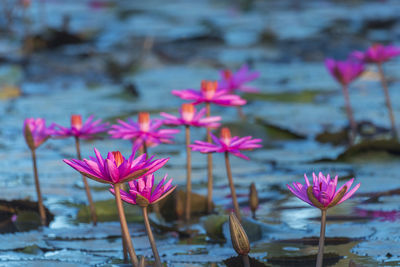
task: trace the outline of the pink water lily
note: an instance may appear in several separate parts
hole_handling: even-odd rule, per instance
[[[153,190],[154,184],[154,174],[149,174],[151,175],[146,175],[138,179],[129,182],[129,193],[121,189],[121,198],[124,202],[135,205],[139,203],[136,202],[137,194],[147,200],[148,204],[154,204],[158,202],[170,194],[177,187],[171,185],[172,179],[166,182],[167,176],[166,174],[164,177]],[[112,188],[110,190],[114,195],[114,189]]]
[[[55,130],[53,134],[56,137],[64,138],[73,136],[82,139],[91,139],[95,137],[95,135],[106,131],[108,127],[108,123],[102,123],[101,119],[95,120],[93,115],[88,118],[83,124],[81,115],[71,115],[71,127],[66,127],[56,124],[55,125]]]
[[[218,90],[227,90],[228,92],[239,91],[247,92],[252,93],[260,91],[258,88],[247,85],[245,84],[256,79],[260,76],[260,72],[251,72],[247,65],[243,65],[236,73],[232,73],[232,71],[228,70],[222,70],[220,73],[221,79],[218,83]]]
[[[195,141],[195,143],[189,146],[195,151],[199,151],[202,153],[210,153],[215,152],[220,153],[227,152],[244,159],[249,160],[249,158],[241,153],[240,154],[240,150],[250,150],[262,147],[259,143],[263,141],[260,139],[255,139],[251,136],[241,137],[243,138],[237,137],[239,136],[231,137],[230,129],[226,128],[221,128],[221,138],[217,138],[215,135],[211,134],[212,139],[215,144],[210,143],[202,141]]]
[[[90,159],[79,160],[75,159],[70,160],[64,159],[63,161],[78,171],[85,176],[96,181],[103,183],[115,184],[120,183],[127,182],[131,180],[136,179],[144,175],[153,173],[165,165],[169,158],[153,160],[154,156],[153,156],[146,160],[146,154],[143,154],[135,159],[135,149],[127,160],[125,159],[119,151],[113,152],[109,152],[106,159],[102,157],[99,151],[95,148],[94,151],[96,157],[89,157]]]
[[[52,125],[48,127],[46,127],[46,123],[45,119],[41,118],[33,119],[35,118],[28,118],[26,119],[25,119],[23,128],[24,132],[25,139],[30,149],[35,149],[45,142],[51,135],[54,131],[54,125]]]
[[[133,140],[135,146],[141,147],[144,145],[147,147],[152,147],[157,145],[161,143],[173,143],[173,135],[178,133],[180,131],[177,129],[160,129],[163,124],[163,120],[150,120],[150,115],[146,112],[140,112],[138,116],[138,122],[133,121],[132,119],[128,119],[128,123],[121,120],[117,120],[119,124],[110,126],[112,129],[108,132],[112,138],[117,138],[129,140]]]
[[[362,61],[366,63],[382,63],[390,60],[391,59],[400,55],[400,47],[398,47],[391,45],[385,46],[381,44],[375,44],[368,48],[365,52],[359,51],[355,51],[350,55],[351,57]]]
[[[321,204],[323,208],[327,208],[338,205],[346,200],[352,196],[357,190],[360,186],[360,183],[355,186],[350,190],[351,187],[354,181],[354,177],[338,189],[337,190],[338,176],[333,179],[332,180],[329,174],[326,177],[320,172],[318,176],[313,173],[313,184],[311,185],[306,175],[304,175],[305,181],[304,185],[298,182],[294,182],[293,186],[287,185],[288,188],[295,196],[313,206],[316,206],[308,196],[307,189],[312,185],[312,193],[318,201]],[[344,193],[339,200],[337,198],[339,194],[344,189]]]
[[[185,100],[195,101],[192,103],[195,105],[203,103],[212,103],[223,106],[240,106],[246,104],[246,100],[242,99],[241,97],[236,95],[230,94],[228,90],[217,90],[218,86],[218,82],[206,81],[202,81],[200,90],[189,89],[185,90],[173,90],[171,93]]]
[[[163,112],[159,114],[165,118],[163,122],[164,124],[168,125],[181,126],[179,125],[198,127],[207,127],[216,128],[220,126],[220,123],[217,122],[221,120],[221,116],[205,117],[206,112],[206,108],[202,108],[199,112],[196,113],[196,109],[193,104],[186,103],[181,105],[183,106],[179,109],[180,117],[177,117],[167,113]]]
[[[343,85],[347,85],[350,83],[362,74],[364,70],[364,66],[362,63],[350,60],[342,61],[337,61],[333,59],[326,59],[325,64],[327,68],[330,73],[339,83]]]

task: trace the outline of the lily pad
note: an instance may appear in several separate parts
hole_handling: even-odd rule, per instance
[[[119,221],[119,217],[117,207],[116,209],[116,204],[114,199],[109,199],[111,200],[106,200],[94,202],[99,223],[100,222],[115,221]],[[125,203],[123,203],[126,218],[128,222],[142,222],[143,218],[141,212],[139,208]],[[91,222],[91,219],[89,207],[81,205],[77,215],[77,221],[87,223]]]
[[[317,256],[315,253],[315,255],[293,256],[288,256],[272,257],[268,258],[268,263],[270,263],[278,266],[293,267],[302,267],[315,266]],[[323,259],[324,263],[324,265],[328,266],[336,264],[342,257],[337,254],[333,253],[324,253]]]

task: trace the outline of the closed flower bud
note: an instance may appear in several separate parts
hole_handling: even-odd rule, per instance
[[[258,195],[257,190],[254,183],[251,183],[249,197],[249,202],[250,208],[253,214],[253,217],[255,217],[255,213],[258,207],[259,203]]]
[[[229,219],[229,223],[231,239],[232,239],[232,244],[236,252],[240,255],[248,255],[248,254],[250,250],[250,246],[249,241],[247,235],[239,221],[234,213],[231,213]]]

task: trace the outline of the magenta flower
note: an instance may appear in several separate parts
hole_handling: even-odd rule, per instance
[[[148,204],[154,204],[160,201],[170,194],[177,187],[171,185],[172,179],[166,183],[167,175],[164,176],[164,177],[159,183],[153,190],[154,184],[154,173],[149,175],[145,175],[138,179],[129,182],[129,193],[121,189],[121,199],[127,203],[135,205],[139,203],[136,202],[137,194],[147,200]],[[112,188],[109,190],[115,195],[114,189]]]
[[[71,127],[65,127],[55,124],[56,128],[53,135],[57,137],[66,138],[72,136],[83,139],[92,139],[95,135],[106,131],[107,129],[108,123],[102,123],[100,119],[93,121],[94,115],[90,116],[83,124],[81,115],[71,115]]]
[[[391,45],[385,46],[381,44],[375,44],[368,48],[365,52],[359,51],[355,51],[349,56],[367,63],[382,63],[390,60],[391,59],[400,55],[400,48]]]
[[[246,100],[245,100],[240,97],[236,95],[229,94],[229,90],[217,90],[218,86],[217,82],[206,81],[202,81],[201,86],[201,91],[191,89],[183,90],[173,90],[171,93],[185,100],[189,100],[194,101],[193,104],[195,105],[203,103],[212,103],[223,106],[240,106],[246,104]]]
[[[288,188],[295,196],[313,206],[323,209],[326,209],[338,205],[352,196],[361,184],[357,184],[354,188],[350,190],[351,185],[353,184],[354,178],[347,182],[337,190],[338,176],[337,176],[332,180],[329,174],[326,177],[320,172],[317,177],[313,172],[313,185],[310,184],[308,179],[306,175],[304,175],[305,179],[305,183],[304,185],[298,182],[294,182],[292,187],[289,185],[287,185]],[[315,203],[311,200],[309,198],[307,191],[310,186],[312,186],[312,193],[313,195],[319,203]]]
[[[161,143],[172,143],[173,135],[180,131],[177,129],[159,129],[163,124],[162,120],[150,120],[150,115],[146,112],[140,112],[138,118],[138,124],[129,118],[127,123],[119,119],[118,121],[119,125],[112,125],[111,127],[112,129],[108,132],[112,138],[117,138],[129,140],[129,139],[133,140],[135,146],[141,147],[144,145],[147,147],[155,146]]]
[[[206,127],[217,128],[221,125],[217,122],[221,120],[220,116],[209,117],[203,118],[206,113],[206,108],[201,109],[197,114],[196,109],[193,104],[184,103],[179,111],[181,117],[177,117],[161,111],[160,115],[166,119],[163,122],[164,124],[178,126],[180,125],[198,127]]]
[[[27,118],[24,122],[24,127],[23,127],[25,139],[30,149],[33,150],[40,146],[43,143],[48,139],[49,139],[54,130],[53,129],[54,125],[52,125],[48,127],[46,127],[46,123],[45,119],[41,118],[33,119],[35,118]]]
[[[236,73],[233,73],[229,70],[222,70],[220,73],[221,79],[218,83],[218,90],[227,90],[228,92],[232,92],[236,90],[246,92],[252,93],[260,91],[259,89],[245,84],[256,79],[260,76],[259,72],[250,72],[247,65],[243,65]]]
[[[343,85],[347,85],[361,75],[364,70],[364,66],[362,63],[354,61],[349,60],[345,61],[336,61],[332,59],[326,59],[325,64],[330,73],[339,83]]]
[[[135,159],[135,149],[129,158],[125,159],[119,151],[115,152],[109,152],[106,159],[102,157],[99,151],[95,148],[95,152],[96,158],[92,157],[88,159],[79,160],[75,159],[70,160],[64,159],[63,161],[78,171],[84,176],[102,183],[114,184],[127,182],[131,180],[136,179],[144,175],[153,173],[159,169],[169,160],[169,158],[153,160],[153,156],[146,160],[146,154],[143,154]]]
[[[259,143],[263,141],[260,139],[254,139],[250,136],[248,136],[241,138],[237,136],[231,137],[230,129],[226,128],[221,128],[221,138],[218,138],[212,134],[211,135],[212,139],[215,144],[210,143],[201,141],[197,141],[192,145],[189,146],[195,151],[199,151],[202,153],[210,153],[215,152],[219,153],[228,152],[236,156],[248,160],[250,159],[248,157],[240,153],[240,150],[251,150],[255,148],[259,148],[263,146]]]

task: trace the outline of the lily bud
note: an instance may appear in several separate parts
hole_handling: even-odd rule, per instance
[[[249,200],[250,208],[253,214],[253,217],[255,217],[255,213],[258,207],[259,203],[258,195],[256,187],[254,183],[255,182],[251,183],[250,187]]]
[[[230,232],[232,243],[233,246],[236,252],[240,255],[248,255],[248,254],[250,250],[250,244],[247,235],[239,221],[234,213],[231,213],[229,217],[229,222]]]
[[[220,136],[223,141],[226,145],[229,145],[231,141],[231,133],[229,129],[230,128],[225,127],[224,126],[221,130]]]
[[[140,130],[145,132],[149,131],[150,127],[150,114],[147,112],[139,112],[138,117],[138,119]]]
[[[82,119],[81,115],[72,115],[71,118],[71,126],[78,130],[80,130],[82,127]]]

